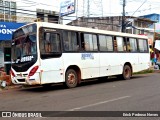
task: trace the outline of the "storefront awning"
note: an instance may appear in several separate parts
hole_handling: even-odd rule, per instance
[[[24,25],[25,25],[25,23],[21,23],[9,22],[0,22],[0,41],[3,40],[11,40],[12,39],[12,35],[13,31],[14,31],[18,28]]]

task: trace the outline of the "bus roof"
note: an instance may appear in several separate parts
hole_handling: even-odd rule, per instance
[[[90,33],[88,32],[95,33],[103,34],[114,35],[128,37],[133,37],[137,38],[148,39],[148,37],[144,35],[139,35],[126,33],[111,31],[106,30],[102,30],[98,29],[90,28],[75,26],[65,25],[52,23],[44,22],[32,22],[34,23],[30,23],[23,26],[26,26],[31,24],[35,24],[36,23],[39,27],[43,27],[54,28],[61,29],[77,31],[87,32]]]

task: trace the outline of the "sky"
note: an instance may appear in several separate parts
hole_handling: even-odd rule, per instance
[[[59,8],[60,0],[13,0],[17,2],[17,7],[20,8],[26,9],[29,10],[35,10],[35,8],[43,9],[55,11],[59,11]]]
[[[90,10],[89,12],[90,16],[100,16],[98,17],[104,16],[121,16],[122,14],[122,2],[123,0],[89,0],[90,2]],[[126,16],[140,16],[153,13],[159,13],[160,15],[160,0],[126,0],[125,12]],[[85,0],[84,7],[83,5],[82,0],[78,0],[78,14],[72,15],[71,16],[76,16],[74,15],[81,16],[87,16],[88,12],[87,11],[87,4],[88,0]],[[101,2],[102,1],[102,4],[100,4]],[[68,19],[67,16],[66,19]],[[103,13],[102,11],[103,8]],[[70,17],[68,18],[71,19]]]
[[[126,0],[126,5],[125,7],[126,15],[133,16],[139,16],[152,13],[157,13],[159,12],[160,14],[160,9],[159,9],[160,4],[160,0]],[[122,6],[123,0],[102,0],[103,4],[103,9],[104,13],[103,11],[104,16],[107,15],[113,16],[118,15],[122,15]],[[95,1],[101,1],[99,0],[92,0]],[[95,7],[92,8],[95,9]]]
[[[125,10],[126,8],[126,14],[127,14],[131,15],[135,12],[135,13],[134,15],[150,13],[151,12],[160,12],[159,5],[160,7],[160,0],[126,0],[126,5]],[[122,10],[122,1],[124,0],[89,0],[90,1],[90,13],[94,13],[98,11],[98,15],[99,14],[101,14],[101,12],[99,12],[103,8],[103,15],[108,15],[121,14]],[[44,9],[60,11],[59,10],[61,0],[15,0],[17,3],[18,7],[20,7],[26,9],[31,9],[36,7],[39,8]],[[81,14],[82,14],[83,10],[84,7],[85,11],[87,10],[87,0],[75,0],[78,1],[78,13]],[[85,1],[85,4],[83,8],[83,5],[83,1]],[[138,7],[140,7],[138,11],[136,12],[135,11],[138,9]],[[103,6],[100,3],[102,1]],[[102,8],[100,7],[102,6]]]
[[[76,0],[78,4],[76,5],[76,9],[77,13],[75,14],[70,15],[70,17],[64,17],[64,19],[74,19],[77,17],[83,16],[87,16],[89,13],[89,16],[100,16],[98,17],[105,16],[118,16],[122,15],[122,1],[124,0],[89,0],[90,4],[90,10],[91,11],[87,12],[87,5],[88,0]],[[154,13],[159,13],[160,15],[160,0],[126,0],[125,12],[126,16],[139,16]],[[29,10],[33,10],[33,11],[37,10],[35,8],[43,9],[47,10],[58,11],[60,10],[60,6],[61,0],[15,0],[17,3],[17,7]],[[85,1],[84,3],[82,2]],[[74,16],[73,18],[71,17]]]

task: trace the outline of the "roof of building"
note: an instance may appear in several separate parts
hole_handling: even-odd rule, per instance
[[[140,21],[147,21],[147,22],[156,23],[157,21],[154,21],[148,18],[142,18],[143,17],[125,16],[126,19],[129,19],[130,18],[130,19],[140,20]],[[98,19],[98,20],[103,20],[108,18],[122,17],[122,16],[108,16],[108,17],[80,17],[79,19]],[[78,20],[78,19],[77,19]],[[76,20],[75,21],[76,21]]]

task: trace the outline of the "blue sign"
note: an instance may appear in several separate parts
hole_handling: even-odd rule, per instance
[[[93,53],[82,53],[81,55],[81,59],[85,60],[86,59],[94,59],[94,57]]]
[[[75,0],[61,0],[60,9],[60,15],[61,17],[64,16],[75,13]]]
[[[9,22],[0,22],[0,40],[11,40],[12,38],[12,33],[18,28],[24,25],[25,25],[25,23],[21,23]]]

